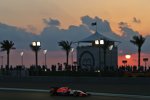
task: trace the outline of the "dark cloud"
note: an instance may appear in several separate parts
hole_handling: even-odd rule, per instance
[[[133,17],[133,21],[132,19],[133,22],[138,24],[141,23],[141,20],[136,18],[137,17]]]
[[[109,23],[107,20],[104,20],[98,17],[93,18],[89,16],[85,16],[81,17],[82,24],[86,25],[87,26],[91,29],[95,31],[95,26],[90,25],[94,22],[97,22],[98,31],[102,33],[105,32],[111,32],[112,31]]]
[[[0,41],[6,40],[10,40],[14,42],[15,43],[15,47],[17,48],[21,48],[26,49],[24,48],[29,48],[29,44],[34,40],[36,40],[37,36],[36,38],[36,35],[31,34],[33,33],[28,32],[24,29],[19,28],[14,26],[7,25],[2,23],[0,23]]]
[[[43,21],[48,27],[53,26],[60,26],[60,24],[59,20],[50,18],[48,19],[43,19]]]
[[[90,30],[88,29],[83,25],[77,26],[71,25],[68,29],[64,30],[66,29],[61,29],[58,27],[48,27],[44,28],[44,29],[41,34],[40,36],[40,40],[42,41],[44,49],[45,48],[49,48],[51,50],[57,50],[61,48],[59,47],[58,46],[58,42],[62,40],[66,40],[76,42],[74,41],[78,41],[83,38],[91,34]]]
[[[45,27],[41,33],[40,38],[40,39],[43,43],[43,46],[46,48],[48,48],[52,50],[57,50],[61,48],[59,47],[58,46],[57,42],[63,40],[74,41],[78,41],[90,35],[91,34],[92,34],[91,30],[95,30],[93,26],[91,26],[91,23],[95,21],[97,22],[98,26],[97,25],[98,29],[98,32],[102,33],[104,35],[108,35],[108,37],[115,38],[119,39],[119,37],[111,30],[109,22],[106,20],[102,20],[102,19],[97,17],[93,18],[92,18],[89,16],[85,16],[81,17],[81,23],[82,21],[81,25],[77,26],[73,25],[70,25],[68,29],[62,29],[59,27],[52,27],[54,26]]]
[[[132,38],[132,37],[136,35],[137,36],[141,34],[137,31],[136,31],[129,27],[128,23],[122,22],[120,24],[119,22],[119,27],[122,33],[122,36],[120,38],[121,40],[121,44],[119,46],[119,50],[123,51],[121,54],[131,53],[130,54],[138,52],[137,51],[137,47],[130,42],[130,41]],[[142,52],[147,52],[147,54],[150,50],[150,48],[148,46],[150,42],[150,36],[145,36],[146,40],[142,47]]]
[[[121,22],[118,24],[120,28],[125,27],[129,27],[128,23],[124,22]]]
[[[120,29],[122,33],[122,37],[125,38],[127,39],[125,40],[130,40],[133,36],[138,35],[139,35],[139,32],[133,30],[132,28],[128,27],[120,27]]]
[[[7,39],[7,40],[11,40],[15,42],[16,48],[20,48],[22,49],[29,48],[29,44],[33,41],[39,40],[40,42],[41,40],[42,47],[43,49],[54,50],[58,50],[62,49],[58,46],[58,42],[62,40],[74,41],[78,41],[92,34],[91,30],[95,30],[93,25],[92,27],[91,24],[91,23],[96,21],[98,25],[98,32],[108,37],[121,42],[118,46],[119,47],[119,51],[124,51],[120,54],[133,53],[137,52],[137,47],[130,43],[130,41],[134,35],[139,35],[140,33],[136,31],[129,27],[128,23],[124,22],[120,22],[118,25],[121,31],[122,35],[120,36],[113,32],[110,26],[110,25],[109,21],[101,19],[102,18],[96,17],[93,18],[89,16],[84,16],[82,17],[81,18],[81,24],[77,26],[73,25],[70,25],[68,29],[64,29],[60,28],[60,21],[56,19],[45,19],[43,20],[46,25],[46,26],[43,30],[40,35],[35,35],[23,29],[17,28],[17,27],[4,24],[0,23],[0,35],[1,35],[0,39],[1,41]],[[142,48],[143,52],[146,52],[150,51],[150,50],[147,45],[149,45],[150,41],[150,37],[146,35],[147,39]]]

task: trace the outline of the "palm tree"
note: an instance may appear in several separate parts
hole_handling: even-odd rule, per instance
[[[129,41],[138,47],[138,65],[140,68],[140,60],[141,48],[144,42],[145,42],[145,38],[141,35],[139,36],[133,36],[133,39]]]
[[[61,40],[63,41],[59,42],[58,41],[58,45],[62,47],[62,48],[66,53],[66,66],[68,66],[68,60],[69,54],[72,48],[71,44],[72,46],[72,42],[66,41]]]
[[[15,49],[14,44],[12,41],[4,40],[1,42],[0,41],[1,47],[1,51],[6,51],[7,53],[7,66],[9,69],[9,57],[10,51],[11,49]]]
[[[35,56],[36,68],[38,65],[38,52],[39,50],[40,52],[41,46],[34,46],[31,44],[30,43],[30,47],[33,52],[35,52]]]

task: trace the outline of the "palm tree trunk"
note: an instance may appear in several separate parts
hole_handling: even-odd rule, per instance
[[[66,52],[66,66],[68,66],[68,64],[69,54],[70,53]]]
[[[141,48],[138,48],[138,67],[140,67],[140,60]]]
[[[7,69],[9,69],[9,51],[7,51]]]

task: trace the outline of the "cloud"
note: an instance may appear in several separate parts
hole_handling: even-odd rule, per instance
[[[93,18],[89,16],[85,16],[81,17],[82,24],[83,24],[89,27],[89,29],[94,30],[95,32],[95,27],[91,25],[91,23],[96,22],[97,22],[98,31],[102,33],[105,32],[111,32],[112,31],[109,23],[107,20],[104,20],[98,17]]]
[[[90,30],[88,29],[83,25],[77,26],[72,25],[67,29],[61,29],[58,27],[48,27],[44,28],[39,37],[40,37],[40,41],[43,43],[43,47],[46,48],[50,49],[51,50],[60,50],[60,47],[58,46],[58,42],[62,40],[66,40],[75,42],[80,40],[85,37],[91,34]]]
[[[130,42],[130,41],[132,38],[132,37],[136,35],[137,36],[141,34],[137,31],[136,31],[133,29],[129,27],[128,23],[122,22],[121,22],[118,24],[120,29],[122,33],[122,36],[120,37],[121,41],[121,44],[119,46],[119,50],[122,51],[120,54],[124,54],[131,53],[129,54],[136,53],[137,53],[137,47]],[[145,36],[146,40],[142,47],[142,52],[149,53],[150,49],[148,46],[150,42],[150,36]]]
[[[94,30],[93,26],[91,26],[91,23],[96,21],[98,24],[98,32],[106,36],[107,37],[112,38],[114,40],[122,42],[120,43],[115,43],[120,45],[118,45],[119,51],[123,51],[121,53],[119,52],[120,55],[123,55],[129,53],[136,53],[137,51],[135,46],[134,48],[134,45],[130,43],[130,41],[134,35],[139,35],[139,32],[136,31],[131,28],[130,27],[128,23],[122,21],[118,23],[118,26],[122,34],[121,36],[117,35],[117,33],[113,32],[110,25],[109,21],[105,20],[102,19],[98,17],[92,18],[89,16],[83,16],[81,19],[81,20],[83,24],[84,25],[88,27],[89,29]]]
[[[61,48],[58,46],[58,42],[62,40],[74,41],[78,41],[81,40],[86,37],[92,34],[92,31],[90,30],[95,30],[93,26],[91,26],[91,23],[95,21],[97,22],[98,32],[109,37],[114,39],[117,40],[119,39],[119,36],[117,35],[113,32],[112,32],[109,22],[106,20],[104,20],[98,17],[93,18],[89,16],[84,16],[82,17],[81,18],[81,24],[77,26],[74,25],[70,25],[68,29],[61,29],[59,25],[59,27],[48,26],[50,27],[45,27],[41,33],[42,34],[38,37],[40,37],[40,41],[42,41],[44,49],[45,48],[49,48],[51,50],[58,50]]]
[[[48,19],[43,19],[43,22],[48,26],[46,27],[55,26],[60,26],[60,24],[59,20],[50,18]]]
[[[141,20],[136,18],[137,17],[133,17],[132,21],[133,23],[137,23],[137,24],[141,23]]]
[[[81,17],[81,24],[77,26],[73,25],[70,25],[68,29],[62,29],[60,26],[60,21],[57,19],[51,19],[53,18],[47,19],[43,19],[43,22],[46,26],[42,31],[40,35],[36,35],[23,29],[5,24],[0,23],[0,35],[1,35],[0,39],[1,41],[6,39],[14,41],[15,43],[16,48],[20,49],[24,49],[28,48],[29,50],[29,43],[30,45],[32,41],[41,41],[42,49],[55,50],[53,51],[62,49],[58,46],[58,42],[62,40],[74,41],[78,41],[92,34],[92,31],[90,31],[95,29],[93,28],[95,27],[91,26],[91,23],[96,21],[98,26],[98,32],[104,35],[117,41],[118,41],[122,42],[118,45],[119,51],[123,51],[122,52],[118,54],[134,53],[138,51],[137,50],[136,48],[132,43],[131,45],[130,41],[134,35],[139,35],[140,33],[131,28],[128,24],[128,23],[121,21],[118,25],[122,34],[121,36],[117,35],[116,33],[112,31],[110,24],[108,20],[103,20],[102,18],[96,17],[93,18],[89,16],[85,16]],[[146,36],[147,39],[142,48],[143,52],[146,52],[150,51],[150,50],[147,45],[149,45],[150,41],[150,37],[148,36]],[[34,31],[34,27],[30,26],[31,28],[32,30],[32,27]]]
[[[36,38],[36,35],[32,34],[33,33],[28,32],[24,29],[23,29],[13,26],[1,23],[0,24],[0,41],[6,40],[10,40],[14,42],[15,43],[15,47],[18,48],[26,49],[29,48],[29,44],[34,40],[36,40],[37,36]]]
[[[29,32],[36,33],[37,32],[37,28],[32,25],[27,25],[27,29],[25,29]]]
[[[17,56],[16,61],[18,64],[19,62],[20,56],[18,52],[20,52],[22,50],[27,49],[28,52],[25,52],[26,58],[27,63],[33,64],[34,63],[33,58],[34,53],[30,51],[29,44],[33,41],[41,41],[41,48],[44,49],[48,49],[49,53],[51,53],[53,54],[49,54],[49,58],[51,58],[51,60],[47,63],[52,64],[57,63],[59,58],[61,58],[61,61],[64,62],[64,60],[62,58],[66,55],[63,55],[59,52],[57,51],[61,51],[61,47],[58,46],[58,42],[62,40],[74,41],[78,41],[84,38],[89,36],[89,35],[93,34],[91,30],[95,31],[94,30],[96,29],[92,26],[91,27],[91,23],[96,21],[98,26],[98,31],[99,33],[104,35],[117,41],[119,41],[122,43],[115,43],[119,45],[118,46],[119,55],[123,55],[129,53],[129,54],[133,54],[137,53],[137,47],[131,43],[130,42],[130,41],[134,35],[138,35],[141,34],[137,31],[131,28],[127,22],[122,21],[118,23],[118,26],[122,34],[123,35],[118,35],[114,32],[112,30],[109,21],[105,20],[101,19],[103,18],[95,17],[93,18],[89,16],[84,16],[82,17],[81,18],[81,24],[77,26],[73,25],[70,25],[68,29],[62,29],[60,26],[60,21],[57,19],[44,19],[43,22],[46,26],[39,35],[37,35],[33,34],[25,29],[18,28],[18,27],[2,23],[0,23],[0,41],[7,40],[12,40],[15,44],[16,49],[17,47],[16,53],[11,53],[13,58]],[[150,53],[149,42],[150,44],[150,36],[145,36],[146,38],[146,40],[142,47],[142,52],[145,53]],[[40,50],[39,55],[42,58],[39,58],[40,63],[42,64],[43,60],[42,55],[43,57],[43,52],[41,51]],[[31,30],[35,31],[35,28],[31,26],[29,26]],[[78,45],[72,45],[75,47]],[[56,51],[57,52],[53,53],[52,52]],[[12,62],[16,62],[15,61],[12,60]],[[50,62],[54,61],[55,58],[55,62]]]
[[[138,35],[139,35],[139,32],[136,31],[129,27],[127,23],[122,24],[124,23],[120,24],[119,22],[119,26],[121,33],[122,31],[122,37],[125,38],[127,39],[125,40],[130,40],[133,36]]]
[[[119,24],[118,24],[120,28],[125,27],[129,27],[128,23],[124,22],[119,22]]]

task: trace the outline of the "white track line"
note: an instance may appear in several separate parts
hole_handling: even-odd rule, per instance
[[[86,92],[89,93],[92,95],[99,96],[109,96],[120,97],[124,97],[137,98],[146,99],[150,99],[150,96],[138,95],[132,95],[124,94],[120,94],[106,93],[102,93],[90,92]],[[16,91],[29,92],[43,92],[48,93],[49,91],[49,90],[35,89],[30,89],[16,88],[0,88],[0,90],[9,91]]]
[[[124,97],[137,98],[146,99],[150,99],[150,96],[138,95],[133,95],[125,94],[121,94],[107,93],[102,93],[90,92],[86,92],[92,94],[92,95],[103,96],[111,96],[120,97]]]

